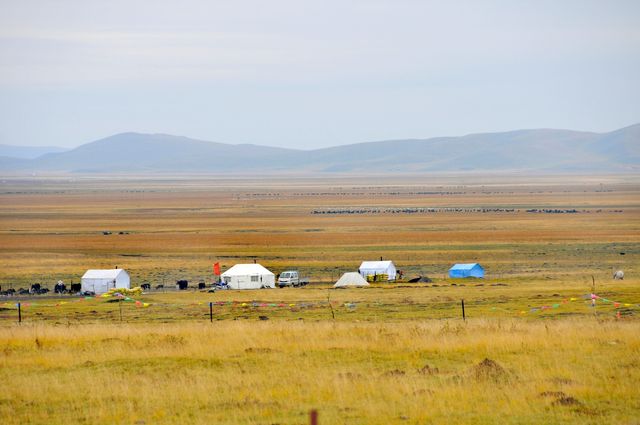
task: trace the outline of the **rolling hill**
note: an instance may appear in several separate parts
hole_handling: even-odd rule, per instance
[[[33,170],[40,171],[44,170],[67,171],[85,173],[136,172],[202,172],[259,170],[264,163],[274,162],[283,155],[288,155],[290,150],[253,145],[234,145],[202,141],[183,137],[160,134],[123,133],[82,145],[68,152],[47,154],[31,162]]]
[[[20,146],[0,144],[0,157],[7,157],[23,159],[33,159],[48,153],[56,153],[65,151],[68,149],[52,146]]]
[[[246,144],[238,145],[210,142],[163,134],[123,133],[85,144],[69,151],[48,153],[33,159],[0,157],[0,171],[7,172],[142,173],[220,173],[236,175],[270,173],[402,173],[475,171],[486,172],[498,171],[557,172],[629,172],[640,171],[640,123],[608,133],[596,133],[547,129],[523,130],[499,133],[472,134],[460,137],[445,137],[426,139],[392,140],[354,144],[314,150],[298,150]]]

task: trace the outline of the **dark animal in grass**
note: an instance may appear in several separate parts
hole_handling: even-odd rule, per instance
[[[156,290],[160,289],[163,289],[164,287],[164,285],[163,284],[159,284],[158,285],[157,284],[155,288]]]
[[[206,288],[206,286],[205,282],[199,282],[198,285],[198,289],[201,290]]]
[[[81,292],[81,283],[79,283],[73,284],[73,282],[70,286],[70,292],[73,293],[77,293]]]
[[[151,289],[151,285],[148,283],[144,283],[141,285],[141,289],[144,290],[149,290]]]
[[[45,294],[49,292],[49,290],[48,288],[44,288],[38,283],[34,284],[32,284],[30,290],[28,291],[32,294]]]

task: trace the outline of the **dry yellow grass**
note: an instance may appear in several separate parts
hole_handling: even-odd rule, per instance
[[[640,378],[640,335],[637,321],[564,320],[555,322],[525,322],[518,320],[415,321],[406,323],[254,322],[234,322],[160,325],[18,326],[0,329],[0,378],[3,383],[0,412],[4,424],[33,423],[62,424],[74,423],[251,424],[277,423],[292,424],[305,423],[309,409],[318,408],[322,424],[357,423],[379,424],[398,423],[634,423],[640,414],[637,383]],[[478,366],[486,357],[498,364]]]

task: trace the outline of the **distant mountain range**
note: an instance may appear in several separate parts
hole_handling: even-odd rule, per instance
[[[52,146],[17,146],[0,144],[0,157],[9,157],[23,159],[33,159],[48,153],[56,153],[68,150],[64,148]]]
[[[523,130],[499,133],[472,134],[466,136],[368,142],[307,151],[245,144],[236,145],[203,141],[183,137],[161,134],[122,133],[82,145],[64,152],[59,148],[34,158],[25,155],[7,155],[11,150],[5,146],[0,151],[0,172],[10,173],[37,172],[112,173],[220,173],[236,175],[298,173],[408,173],[476,171],[480,172],[507,171],[556,173],[623,172],[640,172],[640,123],[608,133],[597,133],[547,129]],[[21,148],[23,153],[48,148]]]

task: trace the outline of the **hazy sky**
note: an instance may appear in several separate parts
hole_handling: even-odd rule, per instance
[[[0,0],[0,144],[74,146],[116,133],[128,131],[168,133],[214,141],[307,148],[395,138],[416,138],[540,127],[606,131],[640,122],[640,1],[585,0],[537,1],[301,0],[184,0],[178,1]]]

